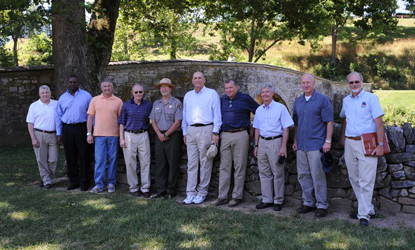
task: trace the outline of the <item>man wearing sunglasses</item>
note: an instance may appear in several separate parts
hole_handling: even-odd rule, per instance
[[[298,180],[302,188],[302,193],[303,205],[295,211],[300,214],[304,214],[314,211],[317,218],[326,217],[328,205],[327,198],[327,185],[326,178],[321,161],[321,157],[323,153],[330,151],[333,128],[333,110],[331,100],[326,96],[315,90],[316,83],[313,75],[306,73],[301,78],[301,87],[304,93],[295,100],[293,111],[294,131],[294,139],[293,148],[296,152],[297,162]]]
[[[350,181],[358,202],[358,211],[357,216],[352,214],[351,217],[358,217],[361,226],[369,226],[369,221],[371,216],[375,215],[375,211],[372,202],[373,191],[375,183],[378,157],[383,155],[383,143],[379,143],[371,156],[364,156],[361,138],[362,134],[376,132],[377,136],[378,142],[383,142],[384,136],[384,127],[382,117],[384,113],[381,107],[378,97],[372,93],[367,92],[363,90],[363,78],[361,74],[357,72],[352,72],[347,77],[352,94],[343,99],[343,104],[340,116],[342,120],[341,144],[345,147],[344,156]]]
[[[221,96],[221,106],[222,120],[220,153],[219,188],[219,195],[217,199],[210,204],[215,206],[222,205],[227,203],[229,207],[235,207],[242,201],[245,178],[249,149],[249,131],[251,122],[250,117],[251,113],[255,114],[256,109],[259,105],[252,97],[239,91],[240,86],[235,80],[231,79],[225,81],[225,94]],[[228,204],[228,194],[230,188],[232,169],[232,165],[234,165],[234,182],[232,193],[232,200]]]
[[[136,83],[132,88],[132,98],[123,104],[118,121],[120,132],[120,145],[123,150],[124,157],[126,166],[127,178],[130,194],[136,197],[143,195],[146,199],[150,197],[150,186],[151,182],[150,177],[150,160],[151,156],[150,147],[150,142],[148,133],[149,123],[149,116],[151,112],[152,106],[151,102],[143,99],[144,94],[144,90],[142,86]],[[137,167],[137,154],[140,162],[141,186],[141,191],[138,184]]]

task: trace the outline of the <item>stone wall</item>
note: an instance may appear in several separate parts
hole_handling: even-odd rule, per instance
[[[262,104],[259,94],[263,84],[273,84],[276,89],[275,99],[285,104],[291,112],[295,98],[302,93],[300,85],[300,77],[304,73],[288,69],[263,64],[236,62],[181,60],[171,60],[169,61],[137,62],[123,62],[111,63],[107,69],[106,75],[112,80],[115,86],[114,93],[125,101],[131,97],[131,88],[134,84],[138,83],[144,86],[146,94],[145,98],[151,101],[158,99],[160,94],[153,86],[164,77],[168,77],[178,86],[173,94],[180,99],[184,98],[185,93],[194,88],[191,82],[192,74],[196,71],[203,71],[207,80],[206,86],[217,90],[220,95],[224,93],[223,83],[226,79],[233,78],[242,84],[241,91],[249,94]],[[44,84],[50,85],[52,92],[52,98],[57,99],[61,93],[55,93],[53,66],[43,66],[43,67],[0,69],[0,121],[2,125],[0,129],[0,145],[30,143],[30,138],[27,131],[26,116],[30,104],[38,99],[38,87]],[[332,98],[335,114],[340,111],[343,97],[349,93],[349,86],[344,83],[334,82],[320,78],[316,78],[317,90]],[[365,87],[370,89],[370,84]]]

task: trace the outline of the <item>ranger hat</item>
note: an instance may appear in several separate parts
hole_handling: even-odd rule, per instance
[[[159,83],[154,85],[155,88],[158,89],[163,85],[167,85],[171,87],[173,89],[177,88],[176,87],[176,85],[172,84],[170,79],[166,78],[163,78]]]

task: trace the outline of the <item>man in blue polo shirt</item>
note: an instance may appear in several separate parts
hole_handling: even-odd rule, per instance
[[[80,89],[77,76],[70,76],[68,83],[68,89],[59,99],[56,111],[56,129],[58,141],[62,139],[64,147],[67,164],[68,175],[70,184],[66,190],[72,190],[80,186],[81,191],[87,191],[89,187],[90,177],[90,153],[91,149],[89,144],[87,142],[87,120],[88,116],[87,111],[92,98],[91,94],[84,90]]]
[[[298,179],[302,189],[303,205],[296,210],[300,214],[304,214],[315,210],[316,217],[320,218],[326,216],[328,207],[327,196],[327,188],[326,177],[322,167],[321,158],[322,154],[321,150],[324,152],[330,151],[331,145],[331,139],[333,131],[333,110],[331,100],[326,96],[315,90],[316,81],[313,75],[306,73],[301,78],[301,86],[304,94],[299,97],[295,100],[293,112],[294,130],[294,141],[293,148],[296,152],[297,162]]]
[[[129,186],[130,194],[137,197],[143,194],[145,198],[150,198],[150,186],[151,182],[150,177],[150,157],[151,157],[149,136],[147,131],[149,127],[149,118],[152,108],[152,103],[143,99],[144,94],[144,90],[142,86],[138,84],[133,86],[132,91],[133,98],[123,104],[120,115],[118,119],[118,123],[120,128],[120,146],[122,147],[126,166],[127,175],[127,179]],[[138,184],[138,177],[136,172],[137,164],[136,156],[138,155],[140,164],[141,182],[141,193]]]
[[[240,85],[235,81],[231,79],[225,81],[225,94],[220,97],[222,119],[220,153],[219,190],[219,195],[217,199],[210,204],[217,206],[228,203],[228,194],[231,182],[232,162],[234,166],[234,182],[232,194],[232,199],[228,204],[229,207],[237,206],[242,200],[249,149],[249,142],[250,114],[255,112],[259,104],[251,97],[247,94],[239,92]]]
[[[358,202],[358,211],[357,215],[351,214],[351,217],[358,217],[361,226],[368,226],[371,215],[375,214],[374,206],[372,204],[372,199],[375,182],[378,158],[376,158],[383,155],[384,126],[382,117],[384,113],[380,105],[378,97],[372,93],[367,92],[363,90],[363,78],[361,74],[357,72],[352,72],[347,76],[347,80],[352,93],[344,98],[340,117],[343,118],[342,125],[342,129],[341,144],[343,144],[345,149],[344,156],[345,159],[350,181]],[[378,144],[371,156],[365,156],[363,152],[363,148],[361,140],[361,135],[367,133],[373,133],[377,133]]]

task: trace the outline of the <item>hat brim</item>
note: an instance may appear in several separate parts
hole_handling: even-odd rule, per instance
[[[168,83],[158,83],[160,84],[156,84],[153,86],[157,89],[158,89],[163,85],[167,85],[171,87],[173,89],[177,88],[176,87],[176,85]]]

